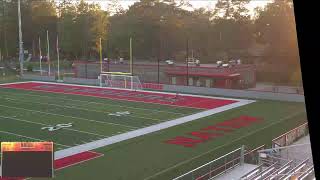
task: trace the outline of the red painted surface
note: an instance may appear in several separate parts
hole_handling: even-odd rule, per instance
[[[112,99],[132,101],[139,102],[159,104],[174,106],[195,108],[204,109],[211,109],[219,107],[238,102],[234,100],[218,99],[202,97],[187,96],[179,95],[177,99],[175,94],[167,94],[148,92],[135,91],[125,90],[112,89],[108,88],[101,88],[81,86],[77,86],[64,84],[54,84],[35,82],[26,82],[24,83],[12,84],[8,84],[0,85],[0,87],[7,88],[21,89],[26,90],[47,92],[78,95],[99,97],[103,98]]]
[[[180,136],[178,136],[174,138],[166,141],[164,142],[168,144],[173,144],[182,146],[187,147],[194,147],[196,144],[201,143],[205,140],[200,139],[196,139]]]
[[[142,86],[143,88],[157,90],[163,90],[163,84],[149,83],[143,83]]]
[[[174,138],[168,140],[163,142],[168,144],[172,144],[187,147],[195,147],[197,144],[206,142],[206,141],[215,139],[221,137],[234,131],[241,128],[252,125],[254,123],[259,122],[263,119],[259,118],[253,117],[243,115],[238,117],[221,122],[214,125],[203,128],[198,131],[191,132],[186,134],[194,137],[192,138],[182,136],[178,136]]]
[[[68,167],[84,162],[98,157],[102,156],[102,154],[94,152],[88,151],[89,152],[85,152],[77,154],[63,158],[56,160],[55,159],[54,165],[54,169],[57,170]]]
[[[26,179],[21,177],[13,178],[4,178],[0,177],[0,180],[24,180]]]

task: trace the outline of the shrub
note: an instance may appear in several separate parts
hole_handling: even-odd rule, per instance
[[[33,67],[32,64],[28,64],[27,66],[27,70],[28,72],[32,72],[33,71]]]

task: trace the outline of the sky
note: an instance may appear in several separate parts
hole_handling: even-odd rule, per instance
[[[189,0],[190,4],[195,8],[200,8],[202,7],[208,9],[209,6],[209,9],[213,9],[217,1],[218,0]],[[249,3],[248,8],[253,14],[255,6],[256,7],[262,7],[268,3],[272,1],[270,0],[251,0],[250,5]],[[119,1],[121,5],[124,9],[128,9],[130,5],[131,5],[138,1],[139,0],[119,0]],[[85,0],[88,2],[94,2],[100,4],[103,9],[107,9],[108,5],[109,2],[110,4],[110,0]]]
[[[208,7],[213,8],[217,1],[215,0],[189,0],[190,4],[195,8],[199,8],[202,7],[206,8]],[[252,0],[249,5],[248,8],[253,11],[255,7],[259,6],[263,6],[267,4],[268,2],[272,2],[269,0]],[[127,8],[135,2],[138,0],[121,0],[120,2],[123,7],[126,8]],[[102,7],[105,8],[107,8],[107,1],[109,0],[98,0],[95,2],[100,2]]]

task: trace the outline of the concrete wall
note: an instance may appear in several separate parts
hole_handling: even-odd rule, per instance
[[[169,85],[163,84],[163,90],[166,91],[186,93],[199,94],[217,96],[231,97],[240,98],[258,99],[271,100],[284,101],[293,102],[304,102],[304,95],[298,94],[272,93],[274,92],[264,92],[245,90],[222,89],[218,88],[213,88],[199,87],[189,86]],[[67,83],[79,84],[94,85],[99,85],[99,80],[97,79],[72,78],[68,77],[64,77],[63,81]],[[55,81],[54,77],[41,76],[33,75],[23,75],[23,79],[29,80],[48,81]]]
[[[64,77],[63,80],[66,83],[80,84],[91,85],[99,85],[100,83],[98,79],[90,79],[78,78]]]
[[[244,98],[254,99],[275,100],[281,101],[298,102],[304,102],[304,95],[296,94],[287,94],[281,93],[263,92],[254,91],[242,90],[222,89],[214,88],[196,87],[190,86],[180,86],[168,85],[164,85],[163,88],[164,91],[171,91],[175,92],[176,91],[184,93],[192,93],[197,94],[212,95],[229,97]]]

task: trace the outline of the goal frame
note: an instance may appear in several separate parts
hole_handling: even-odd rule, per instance
[[[111,84],[111,86],[105,86],[107,87],[116,88],[125,89],[129,89],[133,90],[142,89],[142,85],[138,76],[132,75],[131,73],[117,72],[104,72],[100,74],[98,78],[99,78],[99,83],[100,87],[104,87],[103,84],[108,85],[106,84]],[[113,81],[108,78],[112,77],[123,77],[124,83],[124,87],[113,87],[112,82]],[[103,78],[101,77],[105,76],[108,82],[109,83],[104,82]],[[130,88],[127,87],[128,83],[128,77],[130,82],[129,84]],[[139,84],[136,86],[133,84],[135,83]],[[134,80],[135,78],[137,82],[134,82]],[[135,87],[139,86],[138,87],[138,88]]]

